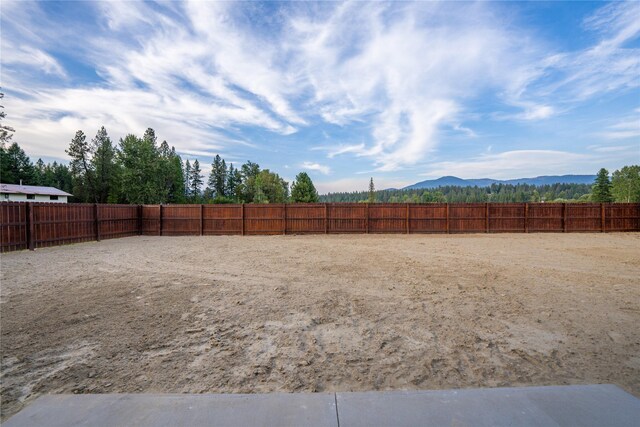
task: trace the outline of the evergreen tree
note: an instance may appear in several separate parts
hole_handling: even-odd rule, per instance
[[[603,167],[598,173],[594,184],[592,188],[592,201],[599,203],[609,203],[613,201],[613,198],[611,194],[611,183],[609,179],[609,175],[608,171]]]
[[[291,197],[293,202],[312,203],[318,202],[318,194],[316,189],[311,179],[306,172],[301,172],[296,176],[295,180],[292,185],[291,192]]]
[[[201,170],[199,165],[199,161],[196,159],[193,163],[191,168],[190,185],[190,190],[191,196],[194,202],[200,201],[201,197],[201,189],[203,182],[203,175],[201,174]]]
[[[179,203],[184,200],[185,186],[185,178],[183,174],[182,162],[180,158],[177,154],[174,147],[169,147],[168,141],[163,141],[159,148],[158,173],[160,193],[160,198],[162,203]]]
[[[72,175],[74,180],[74,190],[73,194],[82,201],[87,202],[97,202],[97,193],[95,190],[95,181],[94,176],[95,172],[91,160],[91,148],[87,142],[85,134],[80,130],[78,130],[71,142],[66,152],[71,158],[70,166]]]
[[[34,172],[34,180],[33,178],[34,185],[43,186],[48,186],[45,184],[46,178],[45,179],[46,170],[46,166],[41,158],[39,158],[36,163],[35,165]]]
[[[189,160],[187,159],[185,163],[184,172],[184,182],[185,196],[188,200],[191,196],[191,166]]]
[[[6,114],[4,111],[4,105],[0,105],[0,147],[4,148],[4,143],[9,143],[12,138],[13,134],[16,131],[11,127],[3,124],[1,120],[5,120]],[[4,93],[0,92],[0,103],[4,97]]]
[[[368,202],[370,203],[374,203],[376,200],[376,195],[375,188],[372,176],[370,180],[369,187]]]
[[[95,195],[94,199],[101,203],[105,203],[116,200],[116,194],[117,185],[116,180],[117,170],[117,166],[115,162],[116,151],[109,136],[104,126],[98,132],[92,141],[92,148],[93,156],[91,160],[91,164],[92,168],[95,172]]]
[[[227,179],[227,184],[226,186],[229,199],[230,197],[235,203],[241,200],[240,188],[242,181],[242,176],[240,170],[234,168],[233,163],[231,163],[229,169]]]
[[[212,168],[208,182],[208,188],[213,197],[217,199],[223,199],[227,194],[226,190],[228,173],[225,160],[220,157],[217,153],[212,163]]]
[[[612,194],[616,202],[640,202],[640,165],[633,165],[631,166],[626,166],[614,172],[611,180],[612,188]]]
[[[4,145],[0,143],[0,181],[9,184],[19,184],[21,180],[24,185],[35,185],[36,175],[35,169],[30,159],[18,144],[14,142],[9,147],[5,149]]]

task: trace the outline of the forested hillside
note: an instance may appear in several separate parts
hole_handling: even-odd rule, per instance
[[[435,189],[384,190],[375,192],[375,202],[404,203],[422,203],[445,202],[452,203],[499,202],[529,202],[552,201],[589,201],[589,196],[591,192],[591,185],[583,184],[560,184],[536,186],[525,184],[514,185],[508,184],[493,184],[488,187],[472,187],[446,186]],[[360,202],[369,200],[369,192],[362,192],[340,193],[331,193],[319,197],[322,202]]]

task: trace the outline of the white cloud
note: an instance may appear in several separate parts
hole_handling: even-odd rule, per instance
[[[329,175],[331,172],[331,168],[328,166],[317,163],[306,161],[301,164],[300,167],[307,170],[320,172],[321,173],[325,175]]]
[[[640,34],[640,6],[636,3],[609,3],[585,21],[585,27],[599,38],[592,47],[574,52],[554,51],[552,44],[537,40],[534,33],[511,25],[496,3],[439,3],[431,2],[275,4],[277,11],[257,24],[245,14],[257,6],[252,3],[202,2],[92,2],[99,26],[73,34],[71,29],[46,20],[37,3],[10,3],[12,22],[2,13],[4,79],[22,92],[23,99],[6,98],[10,118],[20,137],[35,155],[63,158],[67,142],[80,127],[90,134],[104,124],[115,138],[127,132],[141,133],[150,126],[184,153],[197,156],[248,143],[240,136],[245,128],[287,136],[309,126],[331,124],[343,127],[357,125],[362,131],[361,139],[325,147],[328,157],[353,156],[369,158],[378,172],[389,172],[421,164],[440,147],[446,130],[476,137],[463,118],[475,114],[473,103],[490,93],[515,112],[495,114],[493,118],[536,122],[562,114],[574,103],[604,92],[639,87],[640,51],[627,45]],[[58,30],[65,50],[82,52],[82,57],[104,80],[86,86],[70,83],[52,89],[48,78],[34,81],[20,75],[15,65],[27,66],[63,78],[69,72],[50,53]],[[637,137],[637,127],[609,128],[601,135],[610,139]],[[316,172],[329,173],[329,167],[310,161]]]
[[[64,69],[56,59],[42,50],[25,45],[17,46],[13,45],[9,42],[4,42],[2,48],[2,63],[8,65],[26,65],[37,69],[47,74],[57,75],[61,77],[66,77],[66,73]]]

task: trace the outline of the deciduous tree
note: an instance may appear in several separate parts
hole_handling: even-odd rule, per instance
[[[640,202],[640,165],[633,165],[631,166],[626,166],[614,172],[611,179],[612,188],[611,192],[616,202]]]

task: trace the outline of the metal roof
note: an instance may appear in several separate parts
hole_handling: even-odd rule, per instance
[[[73,196],[73,195],[53,187],[39,186],[22,185],[12,184],[0,184],[0,193],[17,194],[49,195],[66,196]]]

